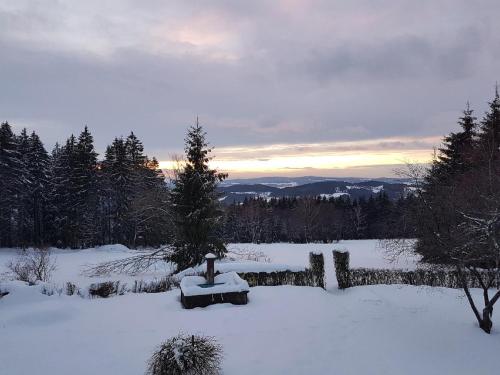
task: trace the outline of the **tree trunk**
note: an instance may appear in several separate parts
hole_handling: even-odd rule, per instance
[[[480,328],[484,330],[485,332],[489,334],[491,333],[492,325],[491,317],[492,313],[492,309],[489,305],[483,309],[483,314],[482,319],[480,322]]]

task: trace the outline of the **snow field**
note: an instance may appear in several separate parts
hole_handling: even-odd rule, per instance
[[[32,373],[58,375],[111,374],[134,375],[143,373],[148,358],[160,342],[180,332],[214,335],[224,347],[225,358],[223,364],[224,374],[385,374],[468,374],[489,375],[497,374],[497,364],[500,347],[500,335],[497,330],[491,335],[486,335],[477,328],[466,301],[458,290],[405,286],[374,286],[353,288],[346,291],[327,292],[319,288],[283,286],[251,288],[248,305],[240,306],[225,304],[183,311],[179,300],[180,290],[157,294],[133,294],[107,299],[84,299],[74,296],[44,296],[32,288],[22,287],[0,301],[0,359],[2,374],[21,375]],[[494,323],[497,327],[500,322],[494,315]],[[476,297],[480,298],[479,290],[474,290]]]
[[[500,321],[497,312],[493,315],[494,331],[488,336],[478,328],[467,301],[460,290],[393,285],[364,286],[341,291],[336,288],[332,256],[332,249],[342,249],[351,252],[351,267],[394,268],[415,269],[417,259],[407,258],[395,264],[388,262],[377,241],[343,241],[338,244],[231,244],[228,249],[237,251],[246,250],[265,253],[272,263],[262,263],[263,267],[284,266],[302,268],[308,265],[309,251],[324,253],[328,289],[287,286],[250,288],[248,305],[238,306],[223,304],[189,310],[181,308],[179,289],[157,294],[132,294],[104,299],[92,299],[61,295],[46,296],[40,293],[40,286],[29,287],[17,281],[0,281],[0,289],[7,288],[11,293],[0,300],[0,375],[22,375],[31,373],[56,375],[111,374],[143,374],[148,359],[158,344],[180,332],[213,335],[223,345],[225,356],[223,364],[224,374],[338,374],[343,375],[366,374],[396,375],[403,374],[463,374],[492,375],[498,373],[498,354],[500,350]],[[81,274],[84,265],[134,255],[133,251],[119,245],[76,251],[54,250],[58,267],[52,282],[62,285],[69,280],[81,286],[110,279],[131,282],[136,279],[160,278],[171,271],[171,266],[162,264],[138,276],[114,275],[102,278],[88,278]],[[17,255],[17,251],[0,249],[0,274],[6,271],[5,264]],[[482,299],[480,290],[472,290],[476,299]]]

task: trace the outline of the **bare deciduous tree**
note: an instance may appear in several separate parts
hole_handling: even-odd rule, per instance
[[[90,277],[108,275],[114,273],[122,273],[131,275],[135,275],[145,271],[155,264],[162,262],[169,262],[172,254],[172,248],[169,246],[165,246],[154,250],[143,250],[137,251],[137,254],[126,258],[105,262],[95,265],[88,265],[84,271],[85,275]]]

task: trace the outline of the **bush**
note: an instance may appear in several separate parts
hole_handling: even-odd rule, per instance
[[[49,282],[53,272],[57,269],[55,259],[54,261],[51,257],[50,251],[46,249],[31,249],[25,251],[16,261],[12,261],[7,265],[9,269],[14,275],[17,280],[27,282],[31,285],[35,284],[38,281]]]
[[[126,291],[126,284],[120,284],[119,280],[114,282],[109,280],[108,282],[96,283],[90,285],[89,290],[89,295],[91,298],[96,297],[107,298],[111,295],[123,295]]]
[[[462,288],[462,283],[461,278],[457,271],[453,269],[438,267],[423,269],[417,269],[412,271],[393,269],[380,269],[358,268],[349,269],[349,253],[345,252],[333,251],[334,257],[335,267],[339,288],[343,289],[351,287],[382,284],[386,285],[397,284],[420,286],[424,285],[433,287]],[[481,282],[469,272],[464,272],[463,276],[469,288],[481,288]],[[489,279],[494,279],[495,274],[490,271],[484,270],[477,270],[477,272],[482,278]]]
[[[322,253],[316,254],[310,251],[309,258],[310,264],[310,268],[313,274],[314,282],[315,286],[321,287],[325,290],[325,276],[324,261],[324,257]]]
[[[279,286],[283,285],[306,286],[310,286],[314,287],[318,286],[315,280],[313,272],[308,268],[303,271],[288,271],[266,272],[238,272],[238,275],[248,283],[250,287],[259,286]]]
[[[57,293],[60,297],[61,293],[62,295],[63,289],[51,284],[45,284],[41,286],[40,292],[45,295],[50,296],[51,296]]]
[[[461,289],[462,285],[460,277],[456,270],[450,269],[418,269],[413,271],[382,269],[355,268],[350,270],[351,282],[351,286],[358,286],[384,284],[404,284],[417,286],[424,285],[434,287],[441,287]],[[470,272],[464,272],[465,280],[469,288],[481,288],[481,284],[479,280],[472,276]],[[481,269],[478,273],[484,278],[493,278],[495,274]]]
[[[9,292],[4,290],[0,289],[0,298],[1,298],[9,294]]]
[[[189,336],[189,335],[180,334],[163,343],[153,355],[148,364],[146,375],[215,375],[221,373],[221,363],[223,354],[222,348],[213,337],[209,337],[196,335]]]
[[[349,252],[346,252],[335,250],[333,252],[334,263],[338,285],[339,289],[345,289],[351,287],[351,281],[349,265]]]
[[[67,282],[66,285],[66,295],[71,296],[75,294],[76,293],[78,293],[78,289],[76,285],[70,282]]]
[[[149,282],[141,280],[135,280],[134,285],[132,289],[132,293],[159,293],[169,291],[173,289],[178,284],[172,276],[166,276],[166,277],[156,280],[149,281]]]

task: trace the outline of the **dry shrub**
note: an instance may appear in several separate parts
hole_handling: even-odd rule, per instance
[[[179,334],[160,345],[149,361],[146,375],[216,375],[221,373],[221,363],[223,354],[221,345],[219,345],[213,337],[209,337],[196,335],[189,335]]]
[[[15,261],[11,261],[7,266],[16,279],[18,280],[27,282],[32,285],[39,281],[46,282],[50,281],[52,274],[57,268],[55,259],[52,259],[50,251],[47,249],[29,249],[22,253]]]
[[[236,248],[231,250],[226,254],[226,258],[233,261],[251,261],[267,263],[271,263],[271,258],[267,256],[263,251],[257,251],[249,249],[240,249]]]
[[[92,298],[96,297],[107,298],[112,295],[121,295],[125,294],[126,290],[126,284],[120,284],[120,281],[107,281],[109,282],[94,283],[89,286],[89,296]]]
[[[66,284],[66,295],[71,296],[77,293],[78,293],[78,289],[76,285],[74,283],[68,282]]]
[[[141,280],[135,280],[134,285],[132,288],[132,293],[159,293],[169,291],[178,286],[178,282],[171,276],[167,276],[158,280],[147,281]]]

